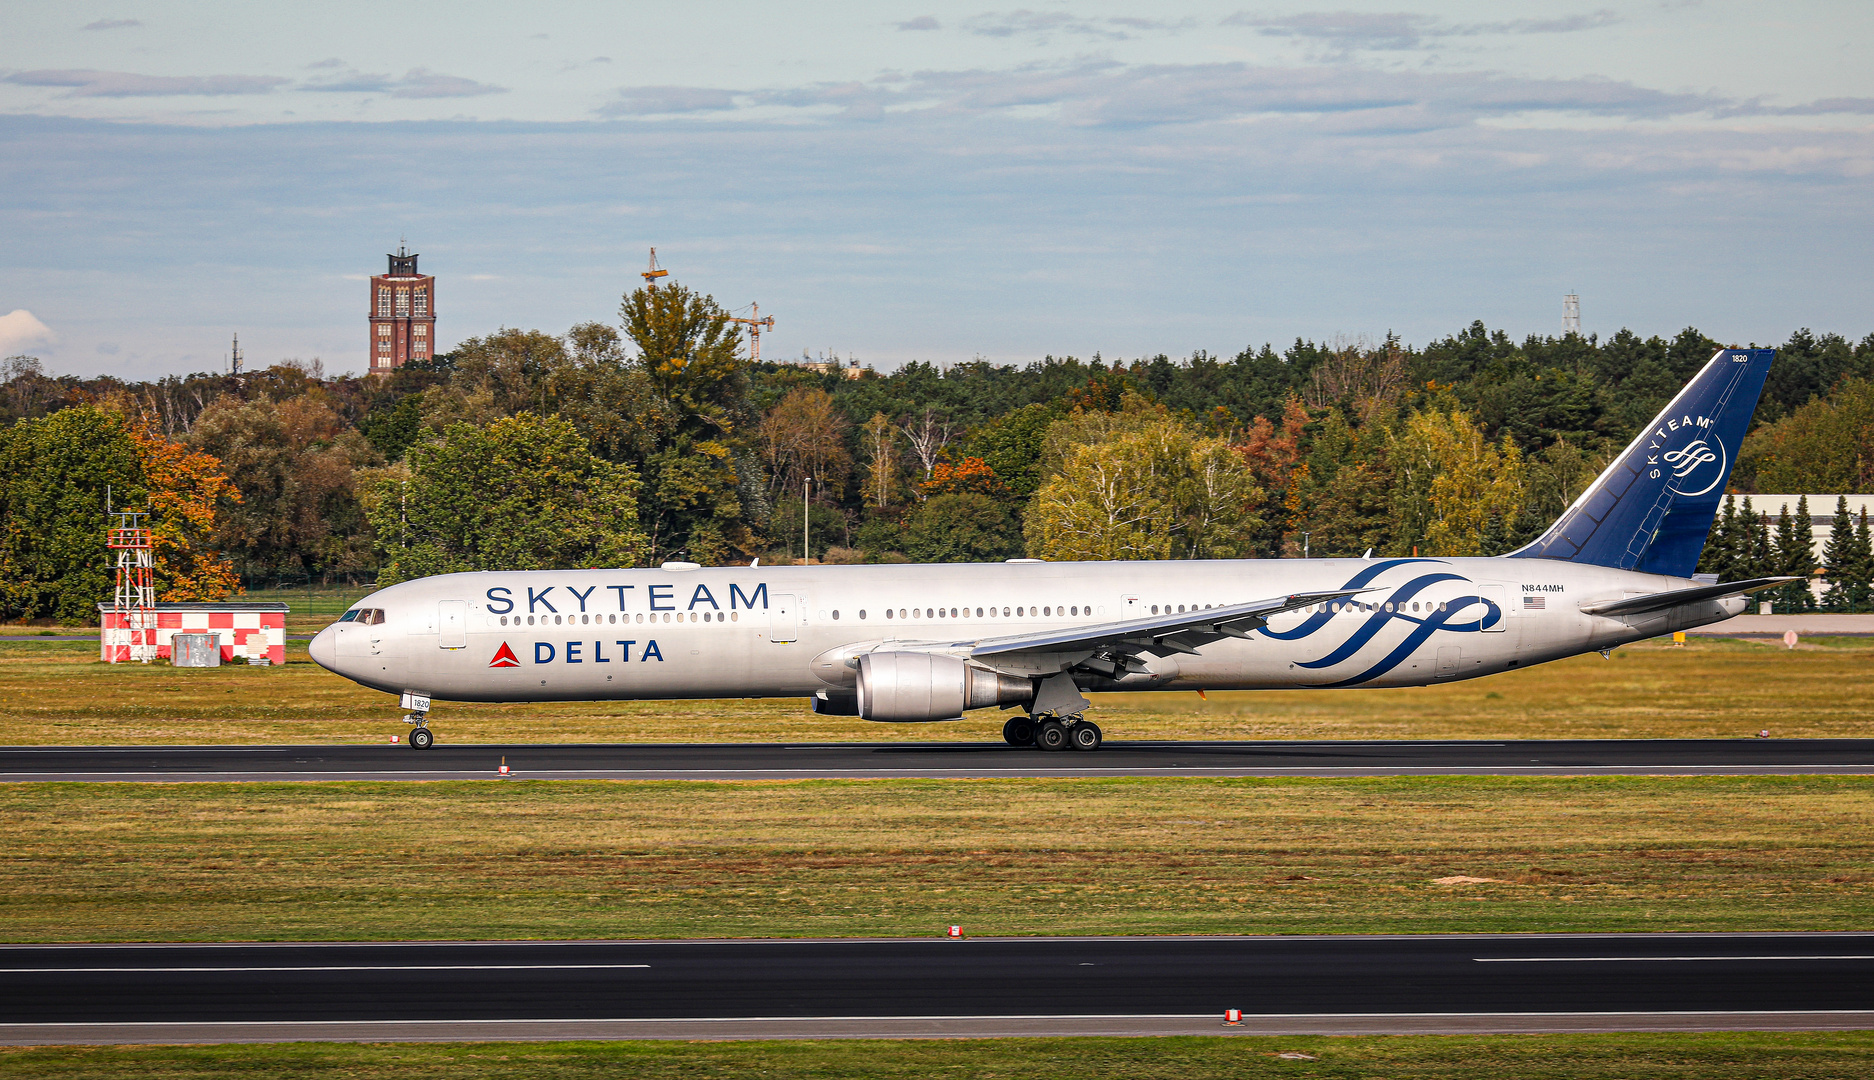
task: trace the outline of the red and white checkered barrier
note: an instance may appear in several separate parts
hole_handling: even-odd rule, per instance
[[[171,659],[174,634],[216,634],[223,663],[242,657],[252,663],[284,664],[285,660],[284,623],[288,605],[281,603],[223,603],[157,603],[155,628],[131,628],[131,614],[111,610],[109,605],[99,604],[101,660],[113,663],[131,661],[133,644],[155,644],[158,659]]]

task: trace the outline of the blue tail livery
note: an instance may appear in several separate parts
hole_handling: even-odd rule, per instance
[[[1692,575],[1724,492],[1725,485],[1776,352],[1771,349],[1725,349],[1718,353],[1541,537],[1508,557],[1550,559],[1681,577]]]

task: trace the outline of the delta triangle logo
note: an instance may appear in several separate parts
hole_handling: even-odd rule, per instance
[[[520,666],[518,660],[508,644],[503,642],[490,662],[489,667],[494,668],[508,668]]]

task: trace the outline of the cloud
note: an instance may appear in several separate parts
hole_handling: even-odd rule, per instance
[[[292,80],[271,76],[225,75],[201,76],[157,76],[86,69],[43,69],[12,72],[0,77],[0,81],[26,86],[67,88],[66,97],[219,96],[269,93]]]
[[[0,355],[12,355],[34,345],[51,344],[57,340],[57,336],[51,329],[25,309],[16,309],[0,318]]]
[[[963,26],[972,34],[1002,38],[1025,36],[1044,40],[1054,34],[1061,33],[1112,40],[1125,40],[1130,35],[1099,22],[1060,12],[1042,12],[1021,9],[1005,13],[986,13],[966,19]]]
[[[1344,11],[1311,13],[1271,17],[1237,13],[1224,18],[1224,24],[1254,28],[1264,35],[1306,39],[1322,42],[1339,49],[1400,50],[1418,48],[1426,32],[1436,20],[1426,16],[1408,13],[1367,13]]]
[[[664,86],[643,86],[618,89],[617,99],[600,107],[597,111],[604,116],[644,116],[648,115],[723,111],[735,108],[734,92],[728,90],[698,87]]]
[[[1355,50],[1388,51],[1411,50],[1429,46],[1433,39],[1487,35],[1570,33],[1600,28],[1623,21],[1618,13],[1605,9],[1591,13],[1542,19],[1529,18],[1487,23],[1444,23],[1434,17],[1407,12],[1307,12],[1273,17],[1241,12],[1223,18],[1223,24],[1253,28],[1263,35],[1314,41],[1341,55]]]
[[[139,27],[143,25],[139,19],[101,19],[81,27],[86,31],[99,31],[126,28]]]
[[[1736,103],[1707,95],[1667,93],[1605,78],[1530,79],[1484,73],[1388,72],[1353,65],[1259,66],[1241,63],[1194,65],[1126,65],[1102,59],[1065,66],[1029,65],[1013,69],[925,72],[887,83],[834,83],[744,95],[750,103],[798,108],[838,107],[848,118],[875,119],[890,111],[966,116],[1042,108],[1074,126],[1140,126],[1227,122],[1272,115],[1335,117],[1337,128],[1416,131],[1472,124],[1481,119],[1523,113],[1571,113],[1610,117],[1659,119],[1734,108]]]
[[[506,92],[506,88],[482,83],[462,77],[438,74],[419,67],[410,71],[400,79],[387,74],[365,73],[352,69],[324,80],[305,83],[296,88],[313,92],[352,93],[381,93],[397,98],[418,99],[467,97]],[[335,61],[323,61],[311,66],[325,68],[341,66]]]
[[[421,99],[470,97],[506,92],[506,88],[480,82],[462,77],[434,73],[419,67],[408,72],[400,85],[390,93],[392,97]]]
[[[901,31],[933,31],[941,29],[941,23],[933,16],[925,15],[895,23],[896,28]]]

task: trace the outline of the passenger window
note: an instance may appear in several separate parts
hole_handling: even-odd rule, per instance
[[[834,608],[831,613],[831,616],[834,621],[838,621],[840,617],[839,610]]]
[[[1044,616],[1051,616],[1051,606],[1044,606],[1044,610],[1043,612]]]

